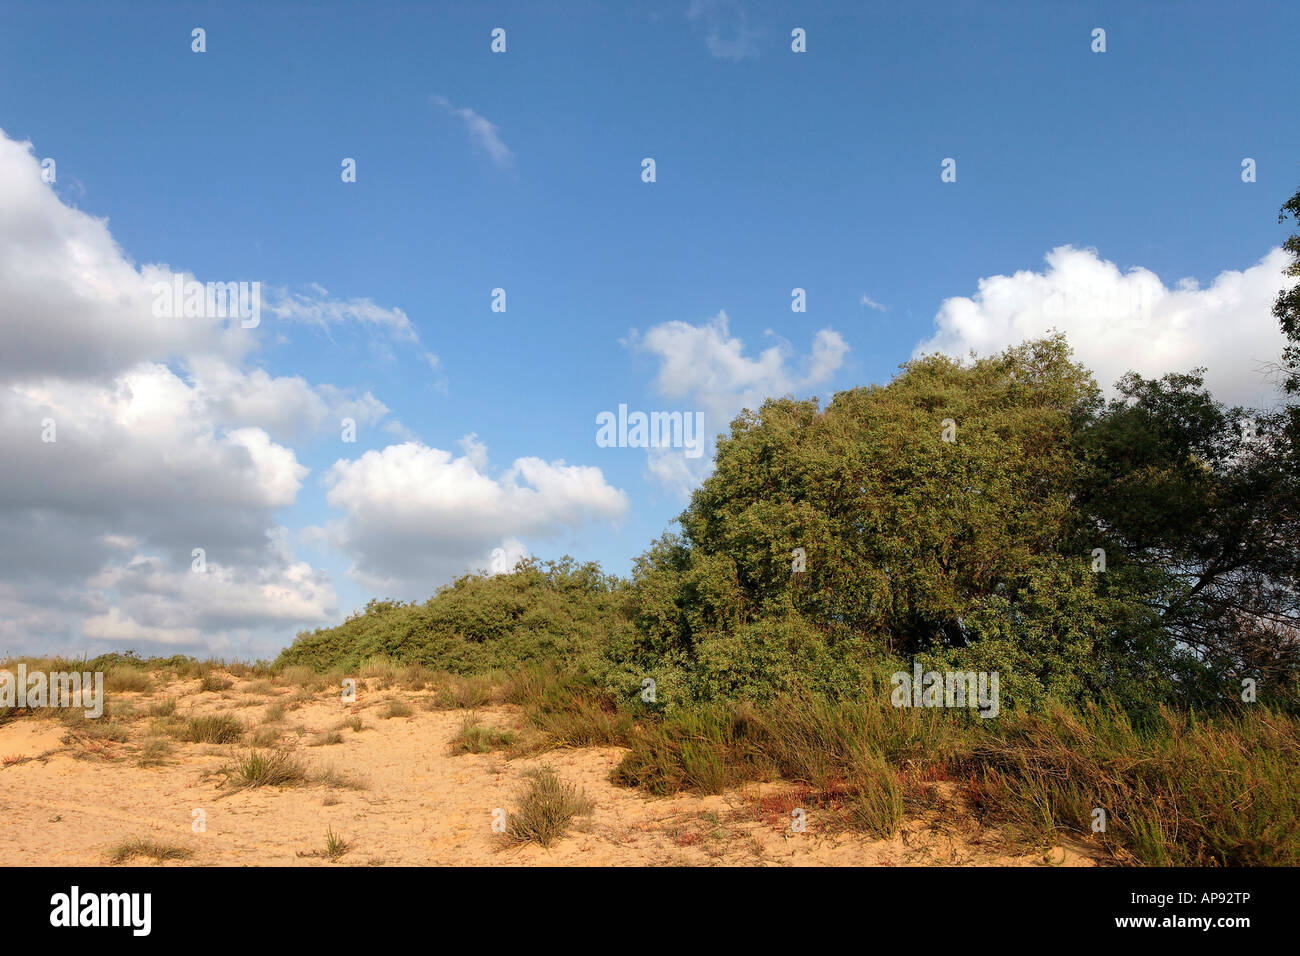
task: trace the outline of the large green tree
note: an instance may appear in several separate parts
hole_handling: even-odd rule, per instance
[[[891,383],[838,393],[823,411],[816,401],[772,400],[739,416],[718,446],[717,465],[680,518],[682,535],[665,537],[638,560],[627,596],[631,623],[611,645],[611,685],[629,694],[650,676],[668,703],[728,696],[760,697],[799,685],[844,696],[878,692],[880,674],[909,663],[998,671],[1008,704],[1115,697],[1132,710],[1150,709],[1162,701],[1215,706],[1239,699],[1242,678],[1255,677],[1263,697],[1293,698],[1297,667],[1299,491],[1282,416],[1222,406],[1205,391],[1199,370],[1152,380],[1126,375],[1109,403],[1059,335],[966,363],[931,355],[907,363]]]
[[[682,538],[661,541],[637,566],[633,600],[636,629],[619,674],[628,688],[642,670],[682,698],[771,693],[799,683],[846,694],[865,687],[871,674],[916,658],[1000,671],[1004,693],[1023,700],[1084,695],[1104,677],[1096,646],[1112,630],[1113,601],[1100,593],[1078,526],[1076,430],[1100,406],[1099,392],[1088,371],[1072,361],[1065,341],[1057,336],[965,364],[936,354],[907,363],[891,383],[838,393],[824,411],[814,401],[772,400],[738,417],[718,447],[717,465],[681,517]]]

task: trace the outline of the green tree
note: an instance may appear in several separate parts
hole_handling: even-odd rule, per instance
[[[1116,593],[1126,610],[1113,653],[1128,652],[1178,683],[1163,687],[1191,704],[1238,698],[1244,676],[1262,681],[1261,693],[1286,698],[1294,696],[1300,619],[1300,496],[1284,416],[1222,406],[1203,388],[1202,369],[1152,380],[1130,373],[1117,384],[1120,394],[1080,433],[1087,477],[1076,502],[1094,539],[1107,551],[1106,593]]]
[[[935,355],[909,362],[891,383],[838,393],[824,411],[815,401],[773,400],[740,415],[718,447],[716,468],[681,515],[682,539],[662,542],[639,563],[631,598],[635,628],[620,647],[625,666],[615,671],[624,691],[632,690],[638,668],[689,699],[772,694],[798,684],[843,695],[862,690],[874,675],[915,659],[1000,671],[1004,695],[1027,702],[1051,696],[1079,697],[1105,677],[1093,643],[1111,629],[1112,602],[1100,594],[1078,536],[1076,430],[1101,402],[1088,370],[1075,364],[1062,337],[1009,349],[999,356],[966,363]]]
[[[1200,370],[1150,381],[1132,373],[1118,383],[1119,396],[1108,403],[1059,335],[966,363],[935,355],[909,362],[891,383],[838,393],[823,411],[816,401],[771,400],[738,416],[718,448],[716,467],[680,518],[683,535],[662,538],[637,563],[627,595],[629,622],[610,646],[610,687],[629,695],[652,677],[665,703],[732,697],[764,697],[799,686],[842,696],[877,692],[882,674],[919,660],[926,667],[998,671],[1007,705],[1114,698],[1135,713],[1165,701],[1218,706],[1237,700],[1243,677],[1255,677],[1263,697],[1294,699],[1300,607],[1299,490],[1282,416],[1223,406],[1204,390]]]

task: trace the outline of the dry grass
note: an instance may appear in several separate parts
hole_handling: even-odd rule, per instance
[[[271,726],[264,726],[259,728],[254,732],[251,742],[253,748],[259,748],[263,749],[276,747],[282,739],[282,734],[279,728]]]
[[[517,808],[510,813],[507,820],[506,839],[513,843],[536,843],[546,848],[565,835],[573,818],[577,816],[590,814],[595,809],[583,791],[572,784],[561,781],[552,768],[543,768],[530,774],[530,783],[519,799]]]
[[[138,857],[144,857],[157,861],[190,859],[195,855],[192,850],[177,845],[165,844],[149,839],[136,837],[126,840],[119,844],[110,851],[109,860],[112,865],[118,865]]]
[[[201,678],[200,687],[200,692],[221,692],[230,689],[233,685],[233,681],[229,679],[214,673],[208,673]]]
[[[153,687],[153,682],[148,672],[134,667],[119,667],[108,670],[104,676],[104,686],[106,691],[117,693],[124,692],[148,693]]]
[[[159,737],[144,740],[137,756],[137,764],[141,767],[149,767],[165,765],[174,748],[170,741]]]
[[[469,754],[482,754],[497,750],[504,750],[509,748],[516,742],[517,736],[514,732],[498,730],[479,724],[474,714],[466,717],[459,731],[450,743],[449,751],[452,755]]]
[[[310,782],[321,785],[331,789],[362,790],[367,789],[367,784],[359,778],[347,774],[332,767],[328,767],[310,777]]]
[[[195,716],[178,727],[176,733],[177,738],[186,742],[221,744],[238,742],[245,733],[245,726],[234,718],[223,714]]]
[[[235,791],[266,786],[290,786],[307,782],[307,773],[304,764],[293,752],[285,749],[269,750],[254,749],[235,758],[233,762],[223,767],[217,772],[225,778],[219,786]]]
[[[409,717],[413,715],[414,711],[410,704],[400,700],[391,700],[380,714],[381,719],[388,719],[400,717]]]

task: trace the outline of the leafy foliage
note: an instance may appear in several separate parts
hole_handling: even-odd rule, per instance
[[[531,662],[562,661],[578,667],[591,666],[613,620],[618,580],[603,574],[594,563],[579,564],[567,557],[551,563],[525,557],[511,573],[492,576],[480,573],[463,575],[423,604],[371,600],[362,614],[352,616],[340,626],[301,634],[280,656],[277,666],[305,665],[319,671],[341,668],[359,668],[366,659],[380,657],[467,675]]]

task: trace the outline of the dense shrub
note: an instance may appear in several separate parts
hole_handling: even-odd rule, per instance
[[[352,616],[341,625],[303,633],[279,656],[276,667],[303,665],[317,670],[358,669],[367,659],[380,658],[462,675],[507,669],[532,662],[560,661],[588,672],[597,664],[602,648],[617,620],[621,589],[617,579],[603,574],[595,564],[578,564],[568,557],[549,563],[525,557],[511,573],[492,575],[481,573],[463,575],[423,604],[372,599],[362,614]]]

